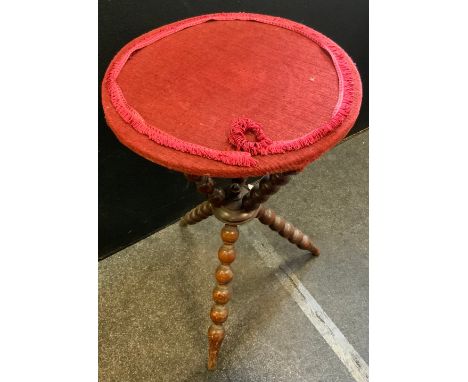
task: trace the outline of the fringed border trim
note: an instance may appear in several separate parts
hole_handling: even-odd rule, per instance
[[[266,136],[261,125],[258,123],[248,118],[240,117],[234,121],[228,138],[230,143],[239,150],[246,152],[248,152],[253,155],[260,155],[267,152],[268,147],[274,142]],[[255,137],[257,141],[250,141],[246,139],[246,133],[248,133],[251,132]]]
[[[344,53],[340,47],[327,37],[307,26],[283,18],[251,13],[219,13],[199,16],[172,23],[148,33],[140,38],[129,43],[124,54],[114,61],[108,70],[104,79],[113,106],[122,119],[136,130],[158,144],[183,152],[222,162],[226,164],[247,167],[257,166],[258,162],[251,155],[265,155],[281,153],[301,149],[314,143],[338,128],[349,114],[354,97],[354,88],[352,70],[349,66]],[[292,140],[272,141],[265,137],[261,126],[250,120],[245,124],[246,119],[234,121],[234,134],[229,137],[229,141],[240,151],[224,151],[216,150],[182,140],[161,130],[145,121],[143,117],[127,102],[120,87],[117,82],[117,77],[132,54],[138,50],[181,30],[206,22],[211,20],[226,21],[236,20],[255,21],[284,28],[300,34],[316,43],[329,54],[334,64],[338,76],[339,88],[339,96],[331,120],[306,135]],[[246,142],[244,134],[248,131],[253,132],[259,142]]]

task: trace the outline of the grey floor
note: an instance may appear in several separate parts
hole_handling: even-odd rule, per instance
[[[355,381],[350,373],[275,275],[278,267],[267,264],[252,242],[255,232],[270,243],[283,262],[288,265],[362,358],[368,363],[368,132],[364,131],[346,140],[292,179],[291,183],[268,201],[268,206],[310,235],[321,251],[321,257],[313,258],[256,221],[240,227],[240,237],[236,245],[238,256],[232,266],[235,275],[232,283],[233,297],[229,304],[230,315],[226,324],[227,336],[223,343],[217,370],[213,372],[206,371],[207,345],[206,333],[210,322],[208,314],[211,304],[211,291],[214,285],[213,273],[218,263],[216,253],[220,244],[219,233],[222,224],[211,218],[188,228],[172,225],[104,260],[99,263],[99,380],[103,382],[150,381]]]

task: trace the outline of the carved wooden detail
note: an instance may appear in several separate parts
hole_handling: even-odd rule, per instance
[[[227,319],[228,315],[228,310],[226,306],[232,296],[228,285],[231,281],[233,277],[233,273],[230,264],[235,260],[236,254],[234,244],[240,235],[236,226],[225,224],[221,231],[221,236],[223,244],[218,251],[218,258],[221,264],[216,268],[215,277],[217,282],[212,295],[215,304],[211,307],[210,317],[213,323],[208,330],[209,348],[208,369],[212,370],[216,368],[218,354],[225,335],[223,324]]]
[[[185,214],[183,218],[180,221],[180,225],[184,226],[188,225],[192,225],[197,223],[207,218],[213,214],[213,209],[210,201],[205,201]]]
[[[273,230],[279,233],[283,237],[287,239],[292,243],[298,246],[299,248],[310,251],[313,255],[318,256],[319,254],[319,250],[312,243],[309,237],[293,225],[280,216],[276,215],[274,211],[268,208],[261,206],[258,211],[257,217],[261,223],[269,226]]]
[[[258,208],[260,204],[265,202],[268,198],[279,190],[280,186],[287,184],[289,182],[289,178],[292,173],[287,174],[285,173],[281,173],[279,174],[274,174],[268,175],[263,177],[260,181],[248,194],[243,197],[242,206],[246,211],[251,211]]]
[[[208,358],[208,370],[215,370],[219,352],[225,336],[224,324],[228,317],[228,310],[227,305],[231,298],[231,292],[229,285],[233,278],[233,272],[230,265],[235,259],[236,255],[234,244],[239,236],[238,225],[246,223],[255,218],[275,231],[302,249],[310,251],[313,255],[318,256],[320,252],[312,243],[309,237],[270,209],[263,206],[264,202],[272,195],[278,191],[281,186],[287,184],[293,172],[266,175],[249,191],[247,184],[248,178],[228,179],[219,179],[215,181],[208,176],[198,176],[186,175],[188,180],[195,183],[197,190],[206,195],[208,200],[202,203],[184,215],[180,222],[183,226],[195,224],[213,215],[225,225],[220,232],[223,243],[218,251],[218,258],[220,262],[215,273],[216,284],[212,293],[213,304],[210,311],[210,316],[212,323],[208,330],[209,353]]]
[[[208,199],[214,207],[219,207],[223,205],[226,197],[225,192],[222,188],[215,188],[212,193],[208,195]]]
[[[196,187],[198,192],[205,194],[210,194],[214,191],[215,185],[215,184],[212,178],[207,176],[202,176],[195,180]]]
[[[213,207],[219,207],[224,204],[226,197],[226,193],[224,189],[220,187],[215,187],[215,181],[211,177],[207,176],[197,176],[188,174],[184,174],[188,181],[195,183],[196,188],[198,192],[206,195],[208,199],[211,203]]]

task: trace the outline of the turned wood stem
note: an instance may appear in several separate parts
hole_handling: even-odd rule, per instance
[[[261,205],[258,211],[257,217],[261,223],[269,226],[273,230],[277,232],[282,236],[289,240],[292,243],[298,246],[299,248],[310,251],[313,255],[318,256],[320,251],[314,246],[309,237],[293,225],[285,220],[285,219],[279,216],[272,210]]]
[[[213,209],[210,201],[205,201],[185,214],[183,218],[180,221],[180,225],[184,226],[188,225],[192,225],[197,223],[207,218],[213,214]]]
[[[214,303],[211,309],[210,316],[213,323],[208,330],[209,350],[208,365],[208,369],[212,370],[216,368],[217,360],[219,351],[225,335],[223,324],[227,319],[228,315],[228,309],[226,305],[229,301],[231,297],[231,292],[228,285],[231,281],[233,277],[233,273],[230,265],[235,259],[236,255],[234,244],[239,236],[238,228],[234,225],[225,224],[221,231],[221,236],[223,244],[218,251],[218,256],[220,263],[215,272],[215,277],[217,282],[212,295]]]

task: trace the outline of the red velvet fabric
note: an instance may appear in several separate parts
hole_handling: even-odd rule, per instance
[[[170,35],[134,53],[122,69],[117,81],[128,104],[132,105],[145,120],[162,130],[185,141],[217,150],[236,150],[228,138],[233,123],[242,116],[260,124],[267,138],[274,141],[296,139],[316,129],[331,119],[338,99],[338,75],[329,54],[316,44],[298,33],[282,28],[253,21],[206,21]],[[284,153],[253,157],[258,161],[256,166],[246,167],[236,166],[175,150],[156,143],[127,124],[115,110],[104,82],[102,100],[107,122],[122,143],[149,160],[172,169],[192,174],[222,177],[245,177],[301,169],[340,141],[354,124],[360,108],[362,92],[359,74],[350,58],[342,52],[352,70],[353,96],[349,113],[341,125],[332,132],[308,147]],[[118,53],[114,61],[126,53],[128,45]]]

